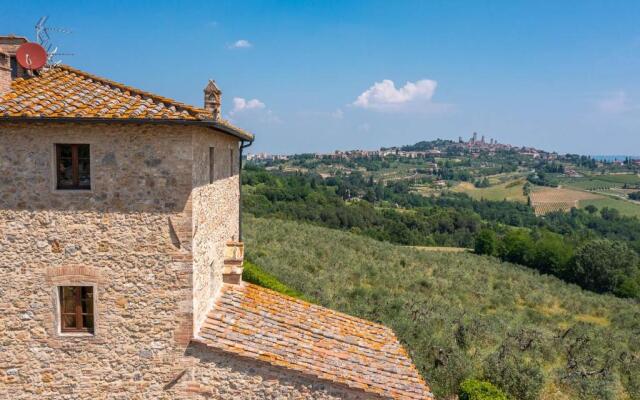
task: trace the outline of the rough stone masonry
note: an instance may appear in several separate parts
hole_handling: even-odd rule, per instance
[[[191,340],[222,284],[223,253],[226,242],[238,240],[239,189],[238,138],[201,127],[106,123],[61,123],[29,121],[0,125],[0,399],[163,399],[186,398],[241,399],[296,399],[371,398],[368,394],[263,363],[213,350]],[[61,334],[56,287],[63,285],[85,285],[95,287],[95,333],[86,335]],[[60,191],[55,188],[55,143],[90,143],[91,191]]]

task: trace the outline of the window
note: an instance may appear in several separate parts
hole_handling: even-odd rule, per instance
[[[61,332],[65,333],[74,332],[79,332],[94,333],[94,318],[93,287],[89,286],[61,286],[59,289],[60,313],[60,322]]]
[[[56,151],[57,189],[78,190],[87,190],[91,188],[90,167],[90,145],[86,144],[56,144]]]
[[[229,176],[233,176],[234,174],[234,154],[234,150],[232,149],[230,149],[230,153],[229,168]]]
[[[209,150],[209,182],[210,184],[214,182],[215,178],[215,147],[210,147]]]

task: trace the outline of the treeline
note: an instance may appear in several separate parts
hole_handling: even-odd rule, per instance
[[[376,239],[405,245],[442,246],[455,246],[472,247],[474,238],[481,226],[480,217],[469,211],[439,208],[405,210],[394,207],[377,207],[373,204],[379,199],[394,198],[394,186],[388,187],[382,185],[361,183],[354,184],[353,179],[332,179],[324,184],[320,178],[304,174],[286,175],[278,175],[262,171],[247,171],[243,176],[243,182],[247,187],[244,194],[243,205],[245,210],[257,216],[265,216],[304,221],[331,228],[347,230]]]
[[[490,229],[483,229],[477,236],[475,244],[475,253],[500,257],[502,260],[527,266],[546,274],[550,274],[589,290],[600,293],[612,293],[621,297],[640,298],[640,274],[638,255],[623,242],[604,239],[594,239],[576,243],[575,238],[566,238],[558,234],[545,230],[528,230],[510,229],[503,233],[498,233]]]
[[[608,292],[627,297],[640,297],[640,283],[637,254],[640,250],[640,220],[622,216],[615,209],[588,207],[584,210],[573,209],[567,213],[558,212],[537,218],[529,205],[507,201],[474,200],[466,195],[452,193],[429,197],[413,192],[407,181],[394,181],[384,184],[356,173],[325,179],[314,173],[285,173],[247,166],[243,178],[243,205],[245,210],[257,216],[306,221],[321,226],[349,231],[379,240],[405,245],[472,247],[479,253],[493,255],[505,260],[528,266],[597,292]],[[597,248],[604,254],[621,254],[608,260],[587,256],[590,248]]]
[[[243,177],[245,187],[243,206],[245,210],[257,216],[268,216],[286,219],[302,220],[326,227],[347,230],[381,240],[404,245],[439,246],[472,247],[484,219],[516,226],[525,226],[534,223],[535,216],[530,208],[525,205],[509,202],[474,201],[464,194],[436,197],[427,197],[412,192],[409,183],[405,181],[394,181],[386,185],[363,177],[358,173],[324,179],[315,174],[269,172],[259,168],[247,167]]]

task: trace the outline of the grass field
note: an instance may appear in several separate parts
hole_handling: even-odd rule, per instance
[[[583,208],[589,205],[593,205],[599,209],[601,209],[604,207],[614,208],[618,210],[622,215],[631,216],[635,216],[640,217],[640,204],[620,199],[609,197],[602,197],[604,198],[584,200],[579,201],[579,207]]]
[[[487,378],[510,393],[511,398],[520,400],[541,399],[640,399],[640,308],[637,302],[587,292],[549,276],[540,275],[532,270],[469,253],[434,252],[394,245],[339,231],[298,223],[247,216],[245,220],[247,257],[276,278],[319,304],[390,326],[406,346],[418,368],[433,388],[438,399],[449,398],[464,378],[473,377]]]
[[[466,182],[461,182],[452,189],[455,192],[464,193],[475,199],[482,199],[498,201],[507,200],[511,201],[526,202],[527,198],[523,194],[524,179],[519,180],[514,180],[484,188],[476,188],[472,183]]]

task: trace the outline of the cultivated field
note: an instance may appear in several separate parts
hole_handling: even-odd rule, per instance
[[[600,195],[584,191],[561,188],[540,187],[535,189],[530,195],[531,201],[531,206],[534,208],[536,215],[543,215],[550,212],[557,211],[568,211],[574,207],[578,208],[581,201],[588,200],[602,199],[604,197]]]
[[[576,178],[563,177],[559,179],[559,183],[566,187],[585,190],[604,190],[616,188],[620,188],[624,185],[636,185],[640,184],[640,177],[635,174],[610,174],[606,175],[592,175]]]

